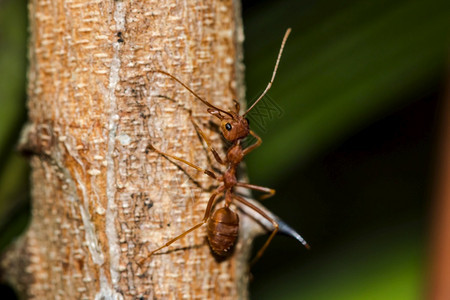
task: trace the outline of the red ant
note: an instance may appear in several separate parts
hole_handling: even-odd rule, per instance
[[[227,166],[227,170],[220,176],[216,175],[213,171],[199,167],[181,158],[157,150],[152,144],[148,148],[164,156],[184,163],[199,171],[200,171],[222,183],[211,194],[202,221],[188,230],[167,242],[162,246],[150,252],[149,256],[173,243],[208,222],[207,229],[208,240],[213,252],[220,256],[226,256],[234,246],[238,235],[239,219],[237,213],[230,209],[230,204],[235,200],[252,209],[273,224],[274,229],[265,243],[255,256],[253,262],[259,259],[279,229],[279,225],[277,221],[262,210],[240,196],[234,193],[234,187],[242,187],[266,193],[261,199],[272,197],[276,190],[238,181],[236,175],[237,167],[246,155],[261,145],[262,139],[249,128],[249,120],[245,117],[251,110],[263,97],[271,87],[274,79],[285,43],[291,30],[289,27],[284,36],[271,79],[266,88],[259,97],[243,115],[239,114],[241,105],[234,99],[235,111],[226,111],[219,108],[206,101],[173,75],[161,70],[152,70],[151,73],[160,73],[168,76],[179,83],[198,99],[208,106],[208,112],[221,121],[220,129],[225,139],[232,143],[226,154],[226,158],[224,161],[213,147],[208,139],[195,122],[193,122],[196,129],[206,143],[218,163]],[[220,194],[224,194],[225,203],[224,207],[217,209],[211,217],[212,209],[216,199]],[[244,149],[240,142],[251,134],[257,140],[254,144]],[[307,248],[310,247],[298,233],[295,237]]]

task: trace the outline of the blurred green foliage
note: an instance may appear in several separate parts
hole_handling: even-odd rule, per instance
[[[26,54],[27,26],[26,1],[4,1],[0,2],[0,100],[0,231],[0,251],[16,236],[22,231],[26,224],[28,211],[28,162],[18,155],[15,149],[20,131],[25,119],[25,94]]]
[[[273,184],[274,178],[281,179],[283,173],[295,166],[304,163],[333,143],[338,142],[408,100],[412,94],[422,93],[431,83],[441,76],[447,60],[450,28],[450,5],[448,1],[429,1],[419,0],[379,1],[347,1],[337,4],[330,1],[272,1],[256,12],[250,12],[245,21],[247,38],[245,58],[247,68],[248,90],[247,97],[250,102],[265,85],[270,77],[276,54],[285,29],[291,25],[293,31],[286,48],[274,86],[269,94],[284,110],[283,116],[272,121],[263,134],[264,140],[264,151],[259,151],[248,158],[250,166],[257,166],[257,171],[250,167],[251,179]]]
[[[259,104],[251,116],[252,126],[263,137],[263,146],[247,158],[251,182],[277,188],[277,196],[265,202],[269,207],[300,230],[314,247],[308,253],[287,239],[277,238],[253,270],[254,280],[251,293],[254,299],[419,299],[424,287],[427,199],[433,138],[426,133],[433,130],[433,115],[446,68],[449,48],[450,2],[442,0],[312,1],[244,1],[245,55],[248,100],[255,99],[269,80],[284,31],[291,26],[293,30],[285,49],[274,85],[265,102],[268,107]],[[25,113],[26,1],[0,1],[0,247],[4,247],[26,224],[28,175],[27,165],[14,151]]]
[[[354,241],[336,248],[326,257],[320,257],[320,259],[310,259],[296,268],[292,267],[284,270],[281,276],[273,275],[269,281],[265,282],[266,287],[253,290],[253,299],[286,299],[343,300],[420,299],[423,292],[423,282],[425,278],[423,270],[422,258],[424,254],[421,246],[410,231],[414,226],[408,224],[399,228],[391,228],[388,233],[380,230],[355,242]]]
[[[261,148],[250,154],[247,160],[250,180],[254,183],[277,188],[277,196],[265,201],[266,205],[300,231],[312,245],[312,251],[303,251],[295,243],[279,238],[274,241],[264,257],[252,270],[255,279],[250,290],[255,299],[421,299],[426,288],[427,217],[430,197],[433,145],[435,139],[436,111],[447,67],[450,32],[450,2],[437,0],[363,1],[244,1],[245,49],[247,100],[251,103],[263,89],[269,80],[285,28],[293,27],[274,84],[260,108],[250,114],[251,125],[264,140]]]

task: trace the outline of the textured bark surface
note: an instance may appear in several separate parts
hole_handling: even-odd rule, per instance
[[[242,34],[239,5],[230,0],[218,1],[94,1],[30,0],[30,17],[29,124],[25,132],[25,147],[39,154],[32,156],[32,220],[28,230],[2,264],[10,271],[9,278],[27,297],[45,299],[227,299],[246,298],[247,278],[246,262],[251,232],[246,225],[248,221],[243,215],[240,241],[232,258],[221,262],[215,261],[206,242],[205,226],[158,253],[142,268],[136,262],[151,250],[201,221],[211,189],[216,183],[206,176],[151,152],[145,153],[148,143],[204,167],[216,165],[200,140],[189,118],[188,110],[192,110],[194,118],[211,138],[216,149],[224,149],[219,133],[213,130],[205,107],[176,82],[160,74],[145,74],[152,69],[163,69],[176,76],[215,105],[226,108],[232,106],[232,99],[243,99],[241,52]]]

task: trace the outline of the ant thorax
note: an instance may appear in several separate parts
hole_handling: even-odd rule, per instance
[[[223,179],[224,187],[228,190],[233,189],[237,182],[236,173],[236,165],[231,165],[223,175]]]
[[[242,161],[244,157],[244,153],[242,147],[239,140],[233,145],[231,147],[227,153],[227,159],[230,164],[234,164],[234,165],[238,164]]]

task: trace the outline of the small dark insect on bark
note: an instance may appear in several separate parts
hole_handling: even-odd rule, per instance
[[[207,233],[209,243],[213,252],[220,256],[227,256],[235,245],[239,228],[239,219],[237,213],[230,208],[232,202],[237,201],[255,211],[273,224],[273,230],[266,242],[257,253],[252,263],[258,260],[262,255],[279,229],[279,225],[277,221],[262,210],[235,193],[235,187],[241,187],[266,193],[260,198],[264,199],[274,195],[276,190],[269,188],[237,181],[236,171],[239,165],[246,155],[261,145],[262,139],[249,128],[249,122],[246,116],[263,97],[271,87],[278,67],[285,43],[292,29],[288,29],[285,33],[270,82],[260,96],[244,114],[240,115],[240,104],[234,99],[235,111],[226,111],[213,105],[202,98],[186,85],[174,76],[162,70],[153,70],[149,73],[158,73],[166,75],[179,83],[208,107],[207,111],[221,122],[220,129],[225,139],[229,141],[231,145],[226,154],[226,159],[222,159],[216,150],[211,146],[211,142],[197,124],[192,120],[195,128],[207,145],[217,162],[227,167],[226,171],[220,175],[211,170],[202,168],[179,157],[160,151],[152,145],[148,145],[148,149],[167,157],[181,162],[217,180],[221,184],[211,193],[202,221],[188,230],[172,239],[160,247],[150,252],[146,260],[156,252],[166,247],[207,223]],[[241,141],[249,135],[257,139],[254,144],[243,149]],[[212,209],[217,199],[224,195],[224,206],[212,213]],[[306,248],[310,248],[306,241],[300,235],[298,239]]]
[[[118,39],[116,40],[120,43],[123,43],[124,41],[122,36],[122,32],[119,31],[117,34]]]

